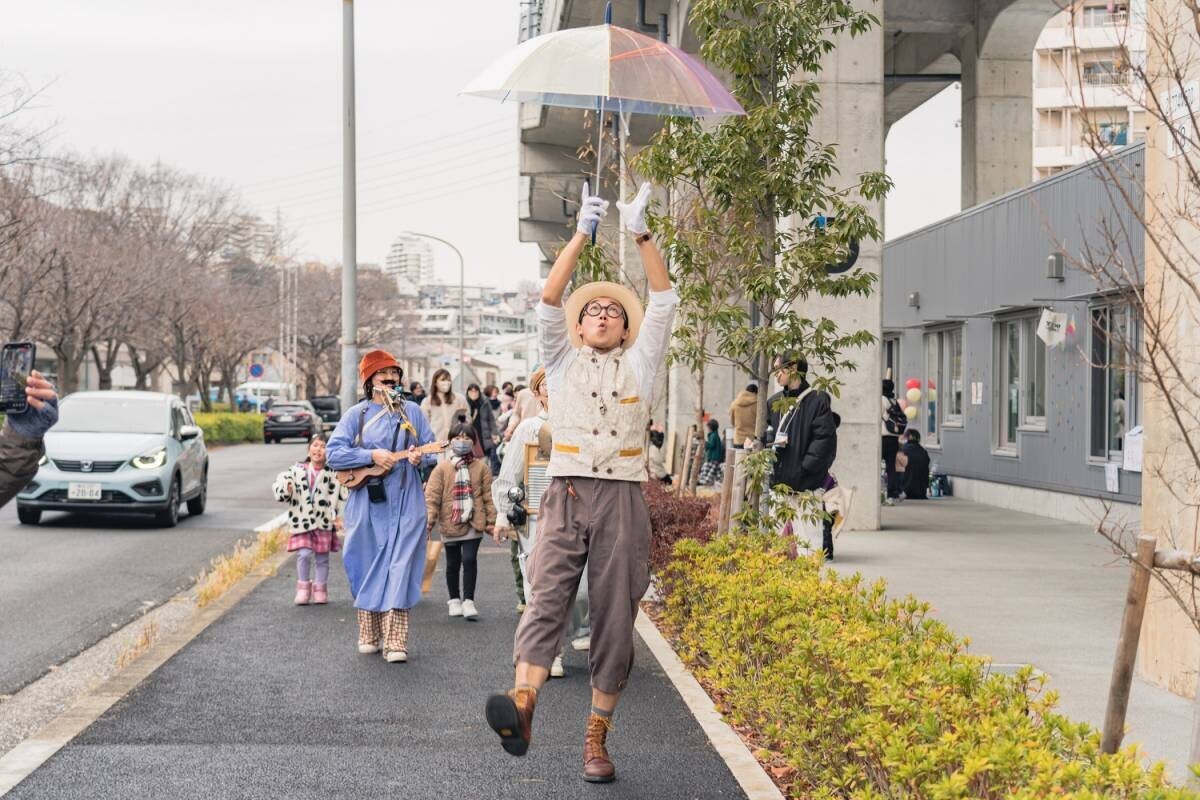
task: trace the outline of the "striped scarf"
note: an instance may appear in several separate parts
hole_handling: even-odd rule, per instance
[[[462,457],[452,456],[450,460],[455,470],[455,479],[452,489],[452,508],[451,523],[456,524],[463,524],[470,520],[473,510],[473,493],[469,466],[474,460],[473,453]]]

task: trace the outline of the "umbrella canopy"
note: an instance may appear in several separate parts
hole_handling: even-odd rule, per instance
[[[664,116],[703,117],[745,114],[743,108],[701,62],[676,47],[627,29],[607,24],[559,31],[528,40],[501,57],[463,89],[463,94],[556,106]]]

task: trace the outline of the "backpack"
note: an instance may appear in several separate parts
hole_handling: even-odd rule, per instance
[[[908,420],[904,411],[895,400],[892,400],[887,410],[884,422],[885,427],[889,434],[900,435],[904,433],[908,426]]]

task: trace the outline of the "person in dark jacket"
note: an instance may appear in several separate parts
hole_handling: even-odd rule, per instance
[[[467,389],[467,398],[470,416],[469,420],[476,431],[479,443],[493,475],[499,473],[499,465],[496,456],[496,448],[500,441],[496,420],[490,401],[484,396],[478,384],[471,383]]]
[[[906,499],[926,499],[929,484],[931,460],[927,451],[920,443],[921,433],[915,429],[909,429],[905,434],[906,442],[902,447],[897,460],[898,467],[903,468],[903,490]]]
[[[808,364],[803,356],[789,354],[775,360],[776,377],[785,388],[768,399],[768,421],[763,444],[775,448],[776,462],[771,482],[773,486],[786,485],[795,493],[814,492],[824,488],[837,453],[837,429],[841,419],[832,411],[829,394],[812,389],[807,380]],[[822,545],[827,561],[833,557],[832,521],[827,520],[823,527]],[[791,406],[780,410],[787,400]]]
[[[710,419],[707,424],[708,433],[705,444],[705,462],[702,466],[698,481],[699,485],[709,486],[723,480],[722,466],[725,460],[725,445],[720,433],[720,425],[716,419]]]
[[[36,474],[43,451],[43,436],[58,420],[57,396],[53,387],[38,371],[32,371],[26,382],[25,389],[28,405],[24,412],[7,414],[0,436],[0,507],[6,504],[21,491]]]

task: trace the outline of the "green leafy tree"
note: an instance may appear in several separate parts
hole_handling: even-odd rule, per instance
[[[854,351],[876,341],[871,331],[846,328],[830,317],[806,315],[802,306],[807,298],[866,296],[875,290],[876,275],[857,268],[834,274],[826,266],[845,261],[854,243],[881,239],[881,228],[864,203],[882,200],[891,184],[879,171],[846,177],[838,173],[836,144],[817,142],[813,130],[820,112],[819,75],[823,59],[834,49],[836,37],[862,35],[880,21],[846,0],[696,0],[689,20],[701,43],[700,55],[724,77],[747,113],[713,125],[694,120],[672,120],[637,157],[634,168],[656,182],[673,187],[682,202],[679,213],[654,219],[673,269],[681,300],[672,358],[697,372],[715,361],[738,365],[767,387],[774,356],[795,350],[804,354],[815,373],[814,388],[839,396],[838,373],[855,368]],[[768,392],[760,391],[756,431],[761,437],[766,425]],[[750,473],[765,482],[771,457],[769,449]]]

